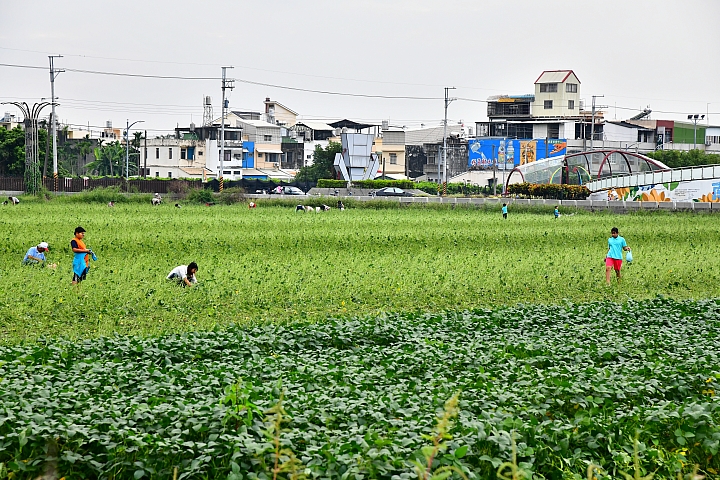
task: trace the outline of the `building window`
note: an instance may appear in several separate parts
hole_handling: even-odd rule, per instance
[[[239,171],[233,171],[233,174],[235,175],[239,175],[243,172]]]
[[[159,177],[159,172],[156,171],[155,173],[155,177]]]
[[[168,172],[168,178],[172,178],[172,172]]]
[[[202,156],[204,155],[204,151],[203,150],[199,150],[198,152],[198,156]]]
[[[160,153],[160,149],[158,148],[156,148],[156,159],[159,159]]]
[[[390,153],[390,164],[397,164],[397,154],[393,153]]]
[[[552,109],[553,107],[553,101],[551,100],[545,100],[544,103],[544,109]]]
[[[569,93],[577,93],[577,84],[571,83],[567,83],[566,86],[566,92]]]
[[[186,159],[187,154],[187,150],[185,148],[181,148],[180,153],[180,159]]]
[[[575,106],[575,104],[574,100],[568,100],[568,109],[570,110],[574,110]]]
[[[262,158],[263,157],[263,153],[262,152],[258,152],[258,158]]]
[[[272,140],[272,135],[264,135],[264,141],[269,142],[273,141]]]
[[[231,171],[229,170],[225,171],[223,171],[223,175],[224,174],[230,175],[231,173]]]
[[[309,160],[312,159],[312,154],[308,154],[306,158]]]
[[[546,83],[544,84],[540,84],[540,92],[543,93],[556,93],[557,91],[557,83]]]
[[[170,159],[174,158],[172,156],[172,148],[169,148],[169,159]]]

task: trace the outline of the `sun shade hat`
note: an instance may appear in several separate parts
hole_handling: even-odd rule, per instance
[[[38,248],[42,248],[46,250],[49,250],[49,246],[47,242],[42,242],[37,245]]]

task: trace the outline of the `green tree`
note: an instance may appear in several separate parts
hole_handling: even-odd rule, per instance
[[[86,162],[87,156],[88,155],[93,152],[92,145],[89,139],[89,135],[86,135],[85,139],[79,142],[78,147],[78,160],[76,164],[76,171],[71,171],[72,175],[76,174],[80,175],[82,173],[80,171],[83,167]]]
[[[25,141],[24,130],[18,126],[11,130],[0,128],[0,174],[5,175],[21,175],[24,173],[25,151]]]
[[[666,150],[659,150],[645,154],[649,157],[659,161],[671,168],[676,168],[720,164],[720,155],[716,154],[709,154],[697,149],[688,151]]]
[[[313,157],[313,165],[301,168],[298,173],[296,178],[300,181],[315,182],[320,179],[331,179],[335,178],[334,162],[336,153],[342,153],[342,144],[335,142],[329,142],[328,146],[324,150],[321,146],[316,145]]]
[[[122,162],[124,162],[125,154],[125,149],[117,140],[106,145],[101,145],[94,149],[94,153],[96,160],[86,165],[87,172],[92,172],[98,175],[107,175],[114,176],[116,172],[120,172]]]
[[[22,127],[18,126],[10,131],[0,127],[0,175],[23,175],[25,170],[25,133]],[[47,130],[39,127],[38,134],[39,159],[41,163],[45,156],[47,136]]]

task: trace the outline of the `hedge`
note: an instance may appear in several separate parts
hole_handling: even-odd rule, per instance
[[[508,186],[507,193],[511,195],[517,195],[534,198],[558,199],[577,200],[581,200],[585,199],[590,195],[590,191],[583,185],[555,184],[543,184],[520,183],[516,184],[512,184]]]

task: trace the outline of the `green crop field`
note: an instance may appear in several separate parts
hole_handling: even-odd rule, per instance
[[[517,466],[517,478],[584,478],[589,464],[598,465],[597,478],[622,478],[624,473],[670,478],[691,472],[695,463],[711,479],[720,471],[720,403],[714,393],[720,375],[720,260],[720,230],[714,215],[567,213],[555,221],[551,212],[511,210],[507,221],[498,212],[464,208],[357,208],[316,214],[296,213],[293,206],[159,206],[125,201],[110,209],[103,204],[57,200],[0,207],[3,240],[0,261],[0,478],[35,478],[44,471],[68,478],[272,478],[277,458],[280,478],[432,478],[462,478],[495,478],[499,466],[507,476]],[[622,284],[604,285],[604,258],[609,230],[616,225],[633,249],[635,264],[623,268]],[[79,289],[71,287],[69,240],[78,224],[87,230],[86,242],[100,257]],[[184,289],[163,280],[172,267],[192,261],[199,263],[198,286]],[[49,242],[55,269],[19,265],[25,250],[41,241]]]
[[[213,328],[217,325],[262,321],[283,322],[339,316],[374,315],[390,311],[431,312],[522,303],[547,303],[654,298],[658,293],[679,298],[711,298],[720,293],[720,231],[717,218],[709,215],[604,215],[580,213],[554,220],[552,214],[512,213],[506,222],[499,213],[468,209],[446,210],[416,209],[353,209],[316,214],[296,213],[291,206],[250,210],[239,206],[189,206],[182,208],[126,203],[111,209],[102,204],[52,203],[3,207],[0,225],[4,239],[0,248],[0,336],[4,342],[47,336],[83,337],[115,333],[150,334]],[[604,285],[604,258],[610,227],[618,226],[634,252],[635,264],[625,270],[624,283],[608,288]],[[86,243],[100,256],[79,291],[70,288],[71,268],[70,240],[77,224],[87,229]],[[51,244],[50,260],[59,264],[56,270],[19,267],[26,249],[44,240]],[[199,288],[181,290],[163,280],[175,265],[198,262]]]

